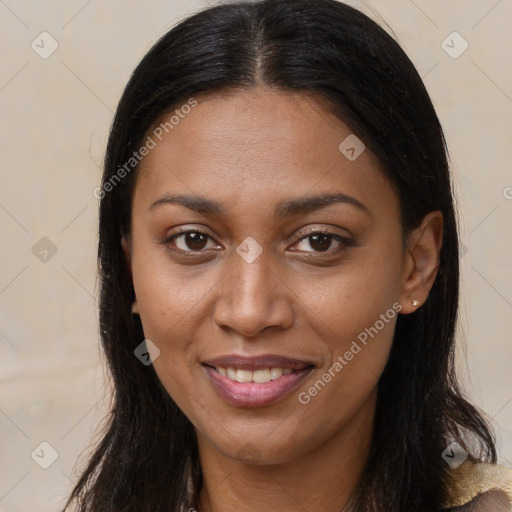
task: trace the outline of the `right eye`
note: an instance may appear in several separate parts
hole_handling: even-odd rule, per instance
[[[195,230],[188,230],[190,231],[185,231],[169,236],[163,243],[168,246],[170,245],[172,250],[176,250],[189,253],[192,252],[202,252],[203,250],[218,249],[220,246],[214,242],[212,238],[207,234],[201,231]],[[213,246],[207,247],[209,241],[213,242]]]

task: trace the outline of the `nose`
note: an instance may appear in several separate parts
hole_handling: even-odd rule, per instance
[[[289,286],[284,283],[263,253],[250,264],[237,254],[233,256],[234,261],[230,263],[230,270],[222,281],[220,292],[214,311],[214,322],[222,328],[232,330],[248,338],[253,338],[265,329],[273,327],[279,329],[289,328],[293,323],[294,317],[293,306],[290,298],[294,295]]]

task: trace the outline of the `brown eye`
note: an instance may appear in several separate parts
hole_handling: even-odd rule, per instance
[[[310,246],[317,251],[323,252],[328,250],[330,248],[333,237],[328,235],[322,234],[318,234],[309,236],[310,242]]]
[[[218,247],[219,246],[213,243],[213,247],[207,247],[209,241],[213,242],[213,240],[205,233],[198,231],[187,231],[172,236],[165,242],[172,244],[179,250],[186,252],[195,252]]]
[[[184,243],[189,249],[194,250],[203,250],[206,245],[208,237],[200,233],[191,232],[184,235]]]
[[[327,232],[315,231],[316,232],[311,232],[302,238],[296,245],[299,251],[314,253],[336,252],[342,250],[351,244],[350,240],[336,234]],[[333,248],[333,242],[335,243],[335,247]]]

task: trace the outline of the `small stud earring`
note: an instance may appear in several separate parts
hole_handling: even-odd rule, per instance
[[[412,299],[411,300],[413,307],[417,307],[420,301],[415,299],[410,298]]]

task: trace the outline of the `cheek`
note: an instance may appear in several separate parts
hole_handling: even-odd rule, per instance
[[[341,423],[344,417],[349,417],[368,397],[376,386],[386,364],[392,344],[395,326],[401,306],[398,301],[401,265],[401,245],[385,242],[379,246],[375,245],[361,250],[357,260],[349,263],[326,282],[306,285],[301,293],[306,306],[303,311],[311,311],[309,320],[317,337],[329,353],[330,361],[305,382],[298,394],[299,401],[316,414],[326,415],[321,411],[332,410],[325,420],[333,425]]]
[[[194,378],[191,372],[191,366],[197,363],[197,355],[193,353],[194,346],[193,341],[201,321],[198,317],[201,301],[205,299],[205,293],[217,282],[210,272],[204,272],[200,279],[190,280],[190,267],[173,265],[165,250],[152,241],[141,236],[138,240],[134,237],[132,262],[133,274],[133,282],[145,338],[150,340],[160,349],[160,355],[153,361],[153,366],[160,380],[169,394],[187,416],[191,413],[190,405],[200,401],[200,396],[194,397]]]
[[[155,242],[147,231],[134,224],[133,267],[133,282],[145,334],[151,340],[153,336],[155,341],[172,340],[168,348],[175,350],[179,350],[185,347],[187,342],[190,338],[191,324],[197,314],[198,307],[205,298],[208,290],[214,287],[218,279],[215,272],[211,272],[211,266],[184,265],[173,262],[166,248]]]
[[[314,398],[320,411],[334,396],[347,407],[358,406],[375,386],[385,366],[391,348],[396,322],[401,306],[397,301],[393,302],[392,295],[388,292],[368,294],[366,298],[361,299],[361,295],[346,284],[345,290],[334,297],[326,297],[323,309],[317,301],[316,305],[323,314],[310,319],[316,338],[325,348],[329,355],[327,364],[318,370],[304,385],[299,392],[305,392],[302,403],[309,403]]]
[[[371,297],[369,301],[350,300],[349,294],[345,303],[338,303],[338,308],[331,310],[329,315],[324,315],[322,322],[316,322],[315,333],[326,346],[330,360],[326,365],[314,372],[297,391],[296,398],[299,405],[300,429],[304,432],[316,432],[308,439],[313,443],[315,438],[326,439],[357,415],[360,409],[375,399],[377,384],[386,365],[392,344],[396,320],[401,307],[399,303],[391,303],[384,294],[380,298]]]
[[[337,269],[326,277],[312,279],[307,276],[296,279],[294,290],[304,305],[303,312],[310,312],[311,321],[315,323],[315,332],[320,333],[333,352],[341,353],[346,350],[346,345],[377,323],[379,339],[391,340],[396,316],[396,309],[400,308],[397,301],[400,295],[401,265],[401,245],[384,242],[380,244],[375,243],[370,246],[360,248]],[[364,333],[360,340],[364,341]]]

